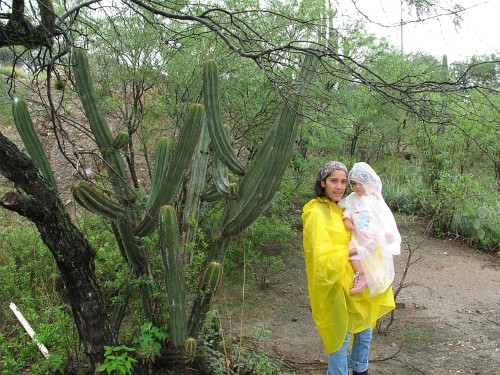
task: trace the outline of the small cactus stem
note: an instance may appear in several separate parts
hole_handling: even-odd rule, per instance
[[[148,200],[146,207],[147,213],[142,221],[138,226],[135,232],[137,236],[142,237],[149,235],[155,229],[155,223],[159,209],[162,205],[171,203],[180,185],[186,171],[193,157],[194,151],[198,142],[201,130],[203,110],[203,106],[199,104],[193,104],[190,108],[189,113],[182,129],[170,164],[165,178],[159,182],[158,193],[152,201]]]
[[[155,161],[150,192],[146,206],[150,206],[155,199],[156,201],[159,191],[161,182],[166,178],[166,174],[168,170],[168,163],[170,156],[170,140],[166,137],[162,137],[157,140],[156,145],[156,150]]]
[[[209,60],[204,64],[203,83],[204,100],[207,116],[208,126],[211,139],[216,153],[223,163],[234,173],[243,176],[246,172],[245,168],[235,155],[226,132],[223,125],[220,112],[219,81],[218,73],[216,64],[214,60]]]
[[[182,253],[179,241],[179,233],[177,220],[175,211],[172,206],[164,205],[159,210],[159,233],[161,253],[165,269],[165,280],[167,288],[167,297],[170,314],[170,323],[169,328],[172,345],[176,348],[181,348],[187,336],[187,317],[185,295],[186,297],[185,286],[184,263],[182,259]]]
[[[222,278],[223,269],[222,262],[214,261],[209,261],[202,277],[200,281],[199,292],[193,304],[191,311],[188,328],[189,336],[196,337],[198,332],[200,331],[213,298]],[[221,249],[215,253],[220,254],[226,252],[230,242],[226,239],[219,243],[226,249]]]
[[[49,163],[42,145],[33,125],[26,103],[23,99],[18,98],[14,98],[12,107],[14,120],[17,130],[21,137],[28,153],[34,163],[41,173],[43,177],[50,185],[54,191],[57,191],[57,186],[52,169]]]
[[[188,337],[184,342],[183,347],[186,354],[191,357],[195,356],[197,348],[197,341],[196,339],[192,337]]]
[[[201,198],[202,201],[207,202],[212,202],[217,201],[217,200],[222,198],[222,197],[219,192],[215,186],[216,185],[208,185],[202,193]]]
[[[104,116],[98,106],[98,100],[91,80],[89,63],[85,51],[80,48],[75,48],[73,52],[73,68],[76,84],[84,110],[102,156],[105,162],[106,168],[114,190],[116,194],[123,197],[127,197],[127,191],[131,189],[129,179],[124,162],[117,150],[113,148],[113,139],[107,123]]]
[[[183,233],[184,235],[182,247],[185,253],[183,257],[186,263],[192,263],[194,254],[192,250],[188,250],[187,243],[193,243],[196,239],[196,233],[201,203],[201,197],[205,184],[208,165],[210,140],[206,123],[206,120],[203,123],[197,150],[194,157],[191,169],[191,173],[187,189],[184,209],[183,214]]]
[[[128,220],[118,220],[116,226],[119,236],[117,241],[121,241],[121,246],[125,254],[125,258],[130,266],[133,268],[137,275],[147,275],[148,273],[147,264],[145,259],[141,250],[141,245],[133,235],[133,231],[131,226]]]
[[[229,185],[230,199],[236,199],[238,194],[238,184],[234,182],[230,183]]]
[[[129,140],[129,136],[127,132],[121,131],[115,136],[115,137],[113,140],[113,144],[112,144],[114,149],[121,149],[126,146]]]
[[[124,207],[97,188],[90,184],[82,181],[73,184],[71,189],[74,199],[83,207],[87,210],[99,216],[112,220],[117,220],[123,217],[125,211]]]
[[[213,171],[213,179],[214,185],[221,196],[226,197],[224,198],[231,199],[231,193],[229,187],[229,174],[227,166],[221,161],[217,154],[213,154],[213,166],[212,164]]]

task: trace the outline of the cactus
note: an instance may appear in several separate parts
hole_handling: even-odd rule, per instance
[[[118,150],[123,148],[128,142],[129,140],[129,136],[127,132],[121,131],[115,137],[112,144],[113,148]]]
[[[57,185],[51,168],[41,143],[36,133],[27,108],[26,102],[19,98],[14,98],[12,107],[14,120],[16,127],[31,158],[36,166],[40,171],[42,175],[55,191],[57,191]]]
[[[85,182],[80,181],[73,184],[71,188],[72,194],[74,198],[82,207],[95,214],[106,218],[110,220],[117,220],[121,218],[125,212],[124,207],[106,195],[95,187]]]
[[[187,332],[187,318],[186,311],[184,271],[181,248],[180,247],[178,226],[175,211],[172,206],[164,206],[160,207],[159,216],[159,235],[161,252],[165,269],[168,303],[170,314],[170,338],[174,347],[180,347],[186,338]]]
[[[319,62],[314,56],[306,56],[300,75],[298,91],[294,99],[289,103],[285,103],[278,122],[270,130],[251,167],[246,175],[242,178],[239,198],[227,204],[221,223],[220,234],[224,236],[234,236],[250,225],[263,211],[274,195],[277,189],[291,157],[291,152],[296,134],[299,109],[301,98],[308,89],[318,66]]]
[[[74,184],[72,191],[76,201],[88,210],[109,220],[121,251],[137,277],[150,279],[148,259],[141,237],[147,236],[157,228],[160,241],[160,249],[164,265],[168,304],[170,312],[170,344],[175,350],[183,347],[188,356],[196,351],[196,336],[199,332],[221,279],[224,259],[232,238],[240,233],[260,215],[276,192],[290,158],[297,127],[301,100],[306,94],[317,67],[317,60],[310,56],[306,57],[296,89],[295,96],[286,103],[276,124],[272,127],[247,170],[234,154],[221,121],[217,71],[214,60],[204,65],[203,84],[206,109],[206,129],[203,123],[203,107],[199,104],[192,104],[176,143],[171,147],[168,138],[161,138],[157,141],[155,163],[151,189],[146,202],[133,203],[130,198],[135,196],[127,170],[119,150],[129,139],[125,134],[119,134],[113,139],[106,121],[97,104],[97,99],[93,88],[87,59],[83,50],[77,48],[73,54],[73,68],[78,91],[93,134],[104,161],[112,191],[111,196],[84,181]],[[195,232],[191,223],[197,221],[200,204],[211,199],[224,199],[228,200],[221,219],[216,238],[210,246],[203,273],[200,277],[189,317],[186,312],[186,301],[187,291],[185,282],[183,245],[188,241],[194,241]],[[191,164],[191,171],[183,213],[183,233],[180,234],[173,202]],[[145,312],[148,320],[156,325],[152,300],[152,283],[141,283]],[[36,137],[31,129],[30,137],[25,140],[26,147],[35,153],[31,157],[42,161],[42,156],[36,153]],[[20,115],[20,123],[27,124],[30,117],[19,102],[15,102],[14,108]],[[211,156],[213,165],[212,173],[213,186],[206,188],[208,160]],[[238,184],[230,180],[227,168],[234,173],[243,176]],[[46,178],[43,164],[43,160],[40,169]],[[210,156],[209,141],[213,151]],[[20,131],[26,131],[25,125]]]
[[[214,60],[210,60],[205,63],[203,80],[204,100],[207,113],[207,118],[211,140],[217,155],[221,160],[230,170],[236,174],[241,175],[245,175],[245,168],[235,155],[223,126],[220,113],[219,82],[217,68]]]
[[[185,352],[189,357],[193,357],[195,355],[197,348],[197,341],[196,339],[192,337],[188,337],[184,342],[183,347]]]
[[[159,183],[157,196],[150,196],[146,205],[147,213],[135,232],[138,237],[144,237],[150,234],[154,229],[154,223],[152,218],[155,217],[161,205],[166,204],[170,204],[178,190],[183,176],[191,161],[201,130],[203,107],[198,104],[192,104],[187,118],[178,140],[178,144],[168,168],[165,178],[160,181],[155,180],[155,183]]]
[[[189,318],[188,330],[188,334],[194,336],[201,328],[206,314],[209,308],[212,299],[216,292],[222,277],[223,267],[221,263],[213,261],[208,263],[199,284],[197,297],[192,307],[191,314]],[[229,246],[229,240],[225,238],[224,242]]]

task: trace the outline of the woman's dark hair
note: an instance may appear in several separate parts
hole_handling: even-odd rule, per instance
[[[319,173],[318,173],[315,184],[315,193],[317,198],[320,197],[325,197],[326,195],[326,194],[325,190],[321,184],[320,175]]]

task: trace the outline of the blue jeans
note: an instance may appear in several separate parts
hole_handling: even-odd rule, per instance
[[[328,371],[327,375],[348,375],[348,362],[350,367],[353,371],[360,372],[368,370],[368,362],[370,349],[370,345],[372,337],[372,327],[365,330],[354,335],[354,340],[350,356],[346,353],[350,342],[351,333],[347,332],[345,340],[341,348],[337,351],[328,355]]]

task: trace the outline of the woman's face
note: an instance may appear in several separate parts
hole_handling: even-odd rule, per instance
[[[325,196],[334,202],[338,202],[343,197],[347,187],[348,182],[347,175],[344,171],[340,170],[335,170],[330,173],[325,180],[321,181],[321,185],[325,191]]]

